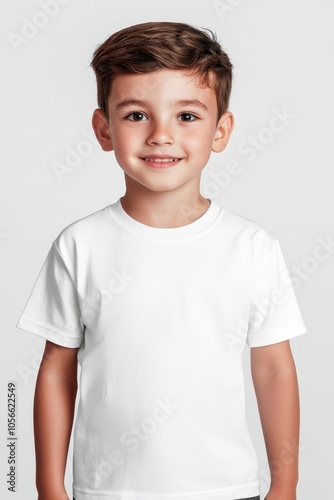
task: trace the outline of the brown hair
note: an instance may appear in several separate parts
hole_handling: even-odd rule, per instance
[[[95,72],[97,83],[97,96],[98,104],[108,120],[108,99],[111,89],[111,85],[116,75],[123,74],[143,74],[153,72],[163,68],[192,71],[199,79],[201,84],[210,87],[210,75],[214,75],[214,88],[217,100],[218,114],[217,123],[223,113],[228,110],[232,81],[232,65],[229,58],[220,45],[215,34],[207,28],[211,36],[205,32],[185,23],[169,22],[147,22],[125,28],[113,34],[95,50],[90,64]]]

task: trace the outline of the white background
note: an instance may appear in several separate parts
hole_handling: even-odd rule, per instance
[[[296,295],[308,333],[291,341],[299,378],[301,415],[299,500],[327,499],[332,495],[333,455],[333,315],[334,265],[333,246],[318,248],[322,241],[334,241],[333,148],[333,2],[322,0],[228,0],[220,2],[193,0],[160,2],[127,0],[121,2],[62,0],[52,15],[41,15],[43,0],[18,1],[2,3],[1,12],[1,185],[0,253],[1,257],[1,337],[0,494],[3,499],[36,500],[32,411],[36,376],[45,341],[37,336],[27,334],[15,326],[27,300],[52,241],[66,225],[112,203],[125,193],[123,174],[112,153],[103,153],[94,137],[90,142],[92,111],[97,107],[95,77],[89,65],[94,49],[114,32],[124,27],[146,21],[178,21],[213,30],[234,64],[234,84],[230,107],[237,124],[225,153],[214,154],[203,172],[201,192],[228,210],[256,221],[279,239],[290,272],[294,279]],[[17,382],[18,408],[17,493],[7,493],[6,388],[9,379]],[[244,352],[249,424],[261,467],[261,500],[269,487],[268,467],[254,393],[249,374],[249,347]],[[60,178],[55,173],[55,162],[65,165],[67,152],[77,150],[76,165]],[[268,132],[269,121],[278,111],[289,116],[280,132]],[[67,491],[71,497],[72,469],[72,442],[66,472]],[[228,176],[228,164],[236,160],[241,168],[238,175]],[[262,148],[246,152],[254,135]],[[30,22],[41,25],[35,29]]]

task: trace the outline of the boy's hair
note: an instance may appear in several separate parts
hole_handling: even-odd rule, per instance
[[[98,104],[109,122],[108,109],[108,99],[111,89],[112,82],[116,75],[125,74],[143,74],[153,72],[161,69],[184,70],[198,76],[200,84],[210,87],[210,75],[214,76],[214,89],[216,94],[218,111],[217,123],[223,113],[228,110],[232,81],[232,72],[233,66],[229,58],[220,45],[215,34],[207,28],[211,36],[205,32],[185,23],[169,22],[147,22],[125,28],[113,34],[95,50],[91,63],[97,79],[97,96]]]

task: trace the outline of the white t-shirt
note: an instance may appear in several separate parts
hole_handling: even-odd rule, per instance
[[[78,410],[74,430],[73,493],[76,500],[231,500],[260,494],[258,462],[245,419],[244,379],[241,355],[246,343],[251,347],[267,345],[293,338],[306,332],[289,274],[278,241],[255,222],[223,209],[213,200],[205,213],[192,223],[177,228],[157,228],[140,223],[125,212],[120,200],[70,224],[62,230],[53,242],[37,278],[28,301],[16,326],[65,347],[79,347],[78,360],[81,365]]]

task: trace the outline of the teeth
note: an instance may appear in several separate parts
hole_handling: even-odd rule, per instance
[[[145,161],[157,162],[159,163],[164,162],[164,163],[176,161],[179,159],[174,159],[166,158],[162,159],[154,158],[145,158]]]

